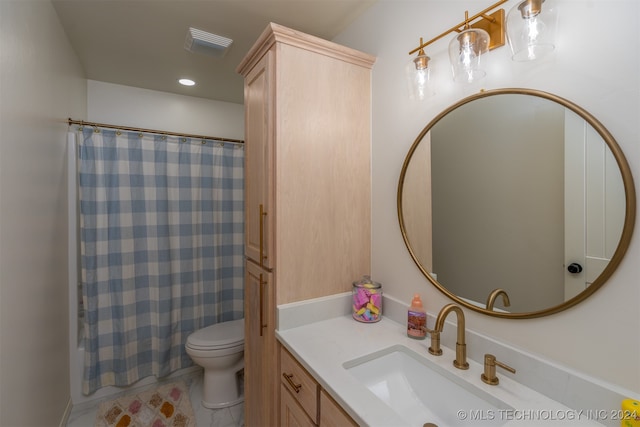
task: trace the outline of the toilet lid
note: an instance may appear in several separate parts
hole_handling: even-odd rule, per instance
[[[214,324],[198,330],[188,336],[187,345],[193,348],[225,348],[242,345],[244,341],[244,318],[238,320],[230,321]]]

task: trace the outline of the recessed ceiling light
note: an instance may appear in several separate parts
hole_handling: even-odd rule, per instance
[[[182,78],[177,81],[182,85],[187,86],[194,86],[196,82],[190,79]]]

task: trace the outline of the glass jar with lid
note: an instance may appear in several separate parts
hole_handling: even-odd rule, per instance
[[[370,323],[377,322],[381,319],[382,313],[382,285],[371,280],[370,276],[364,276],[361,280],[353,282],[352,291],[352,307],[353,311],[352,315],[355,320],[365,323]]]

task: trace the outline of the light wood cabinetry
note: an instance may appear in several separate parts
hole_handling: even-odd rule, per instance
[[[245,289],[244,294],[245,326],[244,372],[245,426],[271,426],[276,425],[277,410],[273,406],[273,396],[279,392],[279,387],[272,379],[273,373],[278,371],[277,359],[275,355],[277,346],[274,334],[269,332],[275,321],[275,311],[269,308],[274,302],[272,273],[268,272],[252,262],[247,261],[245,272]]]
[[[317,425],[312,421],[304,410],[297,402],[292,394],[287,390],[286,386],[282,383],[280,395],[281,399],[280,421],[279,425],[282,427],[312,427]]]
[[[299,363],[288,351],[280,347],[281,360],[280,365],[281,399],[280,426],[314,426],[339,427],[358,426],[355,422],[334,400]]]
[[[245,295],[245,422],[248,427],[279,425],[279,383],[277,376],[278,356],[275,344],[275,311],[277,305],[349,291],[351,282],[370,272],[371,142],[371,70],[375,57],[271,23],[250,50],[236,70],[245,78],[245,244],[247,260],[247,279]],[[256,320],[258,307],[262,310],[262,319],[268,319],[265,327]],[[255,301],[262,287],[262,304]],[[269,283],[257,286],[260,276]]]
[[[268,51],[248,73],[245,78],[245,155],[245,254],[248,259],[266,269],[272,269],[274,265],[271,255],[273,251],[273,228],[274,222],[272,216],[274,211],[273,182],[273,133],[270,125],[273,119],[273,109],[271,103],[274,97],[273,66],[273,52]]]
[[[347,427],[351,426],[356,427],[359,425],[328,395],[325,390],[321,390],[320,399],[320,412],[319,427]]]
[[[319,385],[311,375],[294,359],[292,355],[285,350],[281,348],[280,355],[280,380],[283,386],[305,412],[315,425],[318,421],[318,409]]]

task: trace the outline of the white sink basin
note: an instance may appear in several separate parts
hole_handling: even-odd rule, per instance
[[[344,368],[364,385],[379,399],[387,405],[410,426],[417,426],[421,427],[427,423],[431,423],[440,427],[451,426],[500,426],[508,421],[501,411],[514,409],[488,393],[460,378],[421,355],[402,345],[397,345],[344,363]]]

